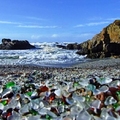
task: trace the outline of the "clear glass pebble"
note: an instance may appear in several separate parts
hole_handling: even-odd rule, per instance
[[[116,81],[113,81],[110,83],[109,84],[110,87],[115,87],[120,86],[120,81],[118,80],[114,80]]]
[[[112,80],[112,79],[108,77],[96,77],[96,80],[102,85],[103,84],[107,84],[113,81]]]
[[[98,108],[99,110],[101,102],[100,100],[96,100],[94,101],[89,105],[94,108]]]
[[[62,95],[62,90],[61,89],[57,89],[57,91],[56,89],[54,93],[59,97]]]
[[[40,115],[35,115],[37,116],[31,116],[27,119],[30,120],[40,120]]]
[[[76,101],[81,102],[85,102],[85,97],[81,96],[77,96],[76,94],[73,94],[72,98]]]
[[[111,96],[108,96],[105,101],[104,104],[107,105],[111,105],[116,103],[118,101]]]
[[[105,86],[100,87],[98,90],[101,92],[106,92],[110,89],[108,87],[104,85]]]
[[[63,105],[59,105],[61,106],[58,106],[58,109],[59,113],[63,113],[65,111],[65,107]]]
[[[76,120],[91,120],[92,117],[91,116],[87,111],[83,110],[78,114],[78,117],[77,115]]]
[[[0,104],[0,110],[3,110],[4,108],[4,106],[1,102]]]
[[[2,93],[2,98],[11,93],[13,91],[10,89],[5,89]]]
[[[74,99],[70,97],[68,97],[67,99],[66,97],[66,102],[71,105],[74,104]]]
[[[21,117],[17,112],[13,111],[11,116],[8,117],[7,120],[21,120]]]
[[[20,109],[20,113],[23,114],[29,112],[29,108],[27,104],[25,105]]]
[[[46,108],[42,108],[41,110],[41,107],[38,111],[39,114],[42,115],[46,115],[47,113],[47,109]]]

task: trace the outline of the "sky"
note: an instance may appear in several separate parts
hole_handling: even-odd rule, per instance
[[[20,40],[27,40],[31,42],[75,42],[80,43],[89,39],[91,39],[94,35],[99,33],[105,27],[116,20],[116,19],[120,19],[120,0],[0,0],[0,40],[3,38],[9,38],[13,40],[15,39]]]

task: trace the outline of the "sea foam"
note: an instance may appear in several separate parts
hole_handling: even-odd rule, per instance
[[[60,48],[56,47],[56,44],[58,43],[48,43],[44,42],[46,43],[32,43],[32,45],[36,46],[37,49],[21,50],[0,50],[0,64],[3,65],[19,65],[30,64],[44,66],[54,66],[61,65],[59,66],[70,65],[75,64],[79,62],[84,62],[86,60],[85,57],[86,56],[81,56],[76,54],[76,50],[67,50]]]

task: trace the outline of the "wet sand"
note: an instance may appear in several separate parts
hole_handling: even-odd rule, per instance
[[[0,68],[0,77],[15,74],[30,73],[34,71],[34,70],[43,72],[44,73],[49,73],[53,74],[58,75],[62,73],[64,76],[64,74],[68,76],[71,74],[75,74],[73,75],[76,76],[80,74],[83,74],[83,76],[87,76],[87,75],[95,73],[100,74],[103,76],[106,75],[106,76],[110,76],[119,78],[120,76],[119,72],[120,68],[120,59],[100,59],[98,60],[92,60],[88,62],[82,63],[77,64],[66,68],[62,67],[57,68],[55,67],[40,66],[30,65],[1,65]],[[117,73],[117,77],[116,75]]]
[[[96,59],[90,60],[87,62],[82,63],[74,65],[73,67],[82,68],[96,69],[109,68],[113,68],[120,69],[120,58],[114,59],[116,58],[107,58],[105,59]]]

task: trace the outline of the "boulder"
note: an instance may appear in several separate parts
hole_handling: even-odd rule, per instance
[[[75,43],[71,43],[69,44],[65,47],[69,50],[74,50],[78,49],[78,50],[82,48],[80,44]]]
[[[66,46],[64,45],[55,45],[59,48],[66,49]]]
[[[2,40],[2,44],[0,44],[0,49],[5,50],[19,50],[28,49],[32,49],[36,47],[32,45],[26,40],[21,40],[23,41],[18,40],[14,40],[8,39],[3,38]]]
[[[3,38],[2,40],[2,44],[5,45],[9,43],[10,41],[11,43],[11,39],[7,39]]]
[[[120,20],[115,20],[115,21],[107,26],[108,27],[103,28],[103,29],[99,34],[95,35],[92,39],[87,41],[80,44],[82,48],[83,49],[77,52],[77,53],[81,55],[85,54],[86,52],[87,56],[87,57],[92,58],[99,58],[110,57],[114,56],[113,57],[117,55],[118,56],[120,56]]]

